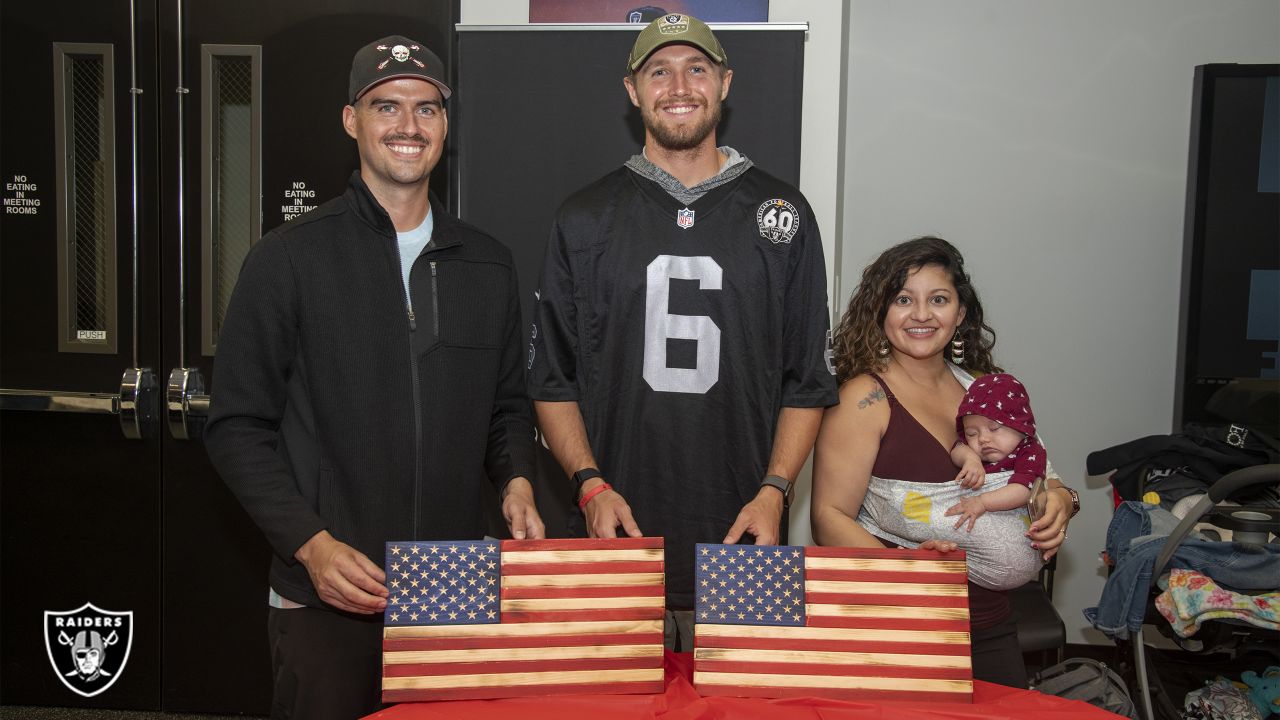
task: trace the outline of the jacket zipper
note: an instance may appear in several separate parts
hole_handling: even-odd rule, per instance
[[[414,351],[413,335],[417,331],[412,319],[412,313],[410,309],[410,321],[409,356],[411,372],[414,415],[415,443],[414,496],[413,521],[413,536],[415,540],[420,538],[419,529],[419,508],[422,480],[422,414],[419,370]]]
[[[419,508],[422,479],[422,415],[419,371],[414,350],[414,338],[416,331],[416,319],[408,289],[400,282],[404,294],[406,311],[409,325],[408,351],[411,374],[411,390],[413,399],[415,436],[414,501],[412,520],[413,539],[419,539]],[[433,264],[433,307],[435,303],[434,261]],[[400,259],[399,242],[395,243],[398,261]]]
[[[420,390],[420,381],[416,359],[413,355],[412,340],[410,346],[414,397],[415,419],[415,473],[414,496],[414,539],[419,538],[418,527],[421,487],[423,482],[422,471],[422,416]],[[437,264],[434,260],[430,263],[431,275],[431,287],[433,330],[433,343],[439,336],[438,286],[437,281]]]
[[[433,331],[433,340],[439,337],[438,287],[437,280],[437,262],[430,262],[431,274],[432,307]]]

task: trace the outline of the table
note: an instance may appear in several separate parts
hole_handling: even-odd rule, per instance
[[[692,686],[692,654],[667,652],[665,656],[665,692],[660,695],[579,695],[399,704],[368,716],[366,720],[572,720],[579,717],[595,720],[952,720],[967,718],[990,720],[1112,720],[1121,717],[1083,703],[974,680],[973,704],[926,702],[879,702],[797,698],[772,700],[722,697],[700,697]]]

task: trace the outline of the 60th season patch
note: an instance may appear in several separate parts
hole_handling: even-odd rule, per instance
[[[68,689],[84,697],[93,697],[110,688],[120,677],[128,660],[132,642],[133,626],[133,611],[120,612],[100,609],[89,602],[79,608],[68,611],[44,611],[44,639],[49,659],[57,676]]]
[[[759,229],[760,235],[774,243],[789,243],[798,230],[800,221],[797,209],[790,203],[782,199],[775,198],[765,202],[759,207],[756,217]]]

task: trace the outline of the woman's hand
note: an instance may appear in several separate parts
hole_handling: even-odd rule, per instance
[[[1031,541],[1032,547],[1041,551],[1043,560],[1047,561],[1057,554],[1062,544],[1067,538],[1067,527],[1072,515],[1072,502],[1069,494],[1063,487],[1059,486],[1050,489],[1047,495],[1044,514],[1030,526],[1026,535]]]
[[[942,540],[928,540],[918,546],[918,549],[928,550],[932,550],[943,553],[951,552],[957,549],[958,545],[954,542]]]

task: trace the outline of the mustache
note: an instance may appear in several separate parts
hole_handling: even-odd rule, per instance
[[[655,107],[660,109],[680,105],[685,105],[692,104],[699,107],[704,107],[709,104],[704,100],[693,98],[675,100],[665,99],[655,103]]]
[[[421,143],[425,145],[430,145],[429,140],[424,136],[420,134],[415,134],[411,135],[400,133],[384,136],[383,142],[404,142],[408,141]]]

